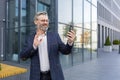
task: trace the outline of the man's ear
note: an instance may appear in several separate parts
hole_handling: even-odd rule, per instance
[[[34,24],[37,25],[37,21],[35,19]]]

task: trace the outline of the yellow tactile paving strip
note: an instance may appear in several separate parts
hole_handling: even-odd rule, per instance
[[[3,64],[1,63],[2,70],[0,72],[0,78],[4,78],[9,76],[13,76],[19,74],[21,74],[27,72],[27,69],[19,67],[11,66],[12,65]]]

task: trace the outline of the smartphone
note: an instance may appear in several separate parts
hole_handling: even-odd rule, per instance
[[[71,25],[70,24],[69,31],[73,30],[73,26]]]
[[[70,24],[69,31],[69,33],[72,29],[73,31],[73,26],[71,25]],[[69,37],[71,37],[70,35]]]

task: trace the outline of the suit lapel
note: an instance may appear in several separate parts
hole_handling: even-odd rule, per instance
[[[31,39],[32,37],[32,41],[31,41],[33,45],[33,43],[36,32],[33,33]]]
[[[50,35],[48,31],[47,34],[47,44],[48,54],[49,56],[50,50]]]

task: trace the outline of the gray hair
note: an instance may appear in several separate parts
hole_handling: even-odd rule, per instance
[[[34,21],[37,20],[38,20],[38,16],[43,15],[47,15],[48,16],[47,12],[45,11],[41,11],[43,12],[37,12],[34,17]]]

